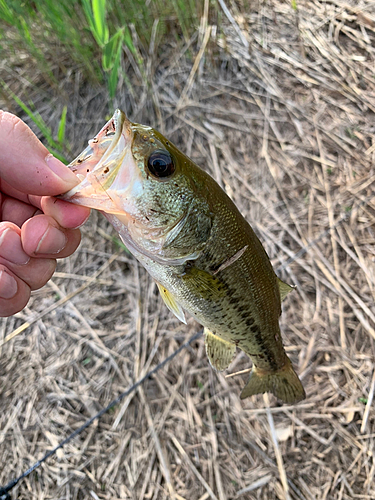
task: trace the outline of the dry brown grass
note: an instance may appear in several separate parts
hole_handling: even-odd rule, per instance
[[[375,306],[374,164],[375,160],[375,6],[372,0],[298,1],[298,13],[285,1],[254,2],[249,15],[242,16],[227,2],[234,17],[219,39],[203,19],[201,33],[191,44],[192,61],[166,45],[162,60],[150,54],[146,77],[152,82],[151,92],[131,61],[126,68],[134,87],[126,87],[116,104],[125,109],[133,120],[152,124],[162,130],[199,164],[208,169],[233,199],[258,233],[281,277],[298,288],[285,302],[281,322],[285,346],[303,380],[308,398],[296,406],[278,406],[273,396],[257,396],[243,402],[238,397],[248,375],[230,375],[249,368],[247,356],[239,354],[227,373],[215,374],[208,364],[201,339],[66,447],[15,489],[19,499],[174,499],[178,500],[233,499],[375,499],[375,416],[372,404],[375,381]],[[83,242],[73,257],[60,263],[52,282],[34,294],[27,310],[1,322],[0,339],[16,334],[0,348],[0,485],[8,482],[172,352],[200,327],[191,319],[183,326],[166,310],[151,279],[132,257],[113,243],[114,232],[96,212],[83,229]],[[80,89],[78,78],[66,81],[64,91],[71,94],[69,137],[76,154],[105,121],[102,90]],[[51,121],[51,98],[29,88],[42,114]],[[285,262],[331,227],[331,231],[289,264]],[[65,101],[60,95],[52,107],[57,116]],[[247,40],[248,49],[238,35],[238,26]],[[347,219],[334,229],[335,223],[347,213]],[[13,86],[24,84],[17,78]]]

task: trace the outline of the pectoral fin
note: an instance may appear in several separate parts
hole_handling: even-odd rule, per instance
[[[281,301],[283,301],[290,291],[294,290],[295,287],[292,286],[282,281],[281,279],[277,277],[277,280],[279,288]]]
[[[221,371],[227,368],[231,362],[236,352],[236,348],[235,344],[228,342],[213,334],[206,328],[204,328],[205,344],[206,351],[210,364],[214,370]]]
[[[156,282],[156,283],[158,287],[165,304],[170,311],[182,322],[186,325],[186,321],[184,312],[182,308],[176,301],[174,297],[167,289],[163,287],[160,283]]]

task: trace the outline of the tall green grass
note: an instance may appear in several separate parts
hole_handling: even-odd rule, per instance
[[[153,27],[157,25],[157,32],[153,34],[156,47],[167,37],[174,39],[176,46],[191,37],[198,27],[203,11],[204,1],[199,0],[38,0],[0,0],[0,50],[3,58],[8,64],[8,70],[17,69],[21,61],[25,61],[32,70],[30,78],[38,71],[38,82],[44,79],[49,87],[59,90],[59,81],[71,70],[79,70],[84,79],[92,83],[107,85],[109,111],[111,112],[125,53],[125,49],[129,50],[139,68],[141,76],[145,74],[143,58],[149,47]],[[46,139],[47,145],[54,154],[63,160],[67,107],[64,108],[60,121],[57,137],[53,136],[52,132],[27,96],[22,98],[13,92],[11,83],[8,78],[8,86],[4,81],[0,81],[0,90],[9,98],[13,99],[17,104],[34,122]],[[127,75],[123,74],[124,80],[128,80]]]
[[[0,49],[4,58],[17,64],[17,54],[31,56],[35,61],[38,72],[52,84],[57,85],[62,73],[73,67],[78,67],[86,79],[97,83],[106,82],[110,99],[115,95],[124,47],[128,48],[133,54],[137,63],[143,65],[138,44],[147,49],[155,19],[159,19],[157,37],[159,41],[171,33],[176,40],[190,37],[198,26],[204,2],[199,0],[152,0],[148,2],[144,0],[37,0],[31,1],[9,0],[0,0]]]
[[[39,72],[43,75],[47,75],[56,82],[55,69],[60,66],[61,59],[70,57],[72,63],[78,63],[84,70],[88,77],[95,79],[100,78],[100,69],[96,63],[95,48],[89,39],[82,13],[75,0],[65,0],[61,2],[56,2],[52,0],[45,0],[33,2],[22,2],[18,0],[0,0],[0,46],[3,56],[11,58],[19,54],[31,56],[35,60]]]
[[[38,112],[32,109],[33,105],[29,106],[13,93],[9,87],[3,83],[3,88],[7,93],[32,120],[42,133],[46,140],[49,151],[62,161],[67,163],[67,161],[62,152],[68,148],[65,142],[65,135],[67,111],[67,106],[64,106],[61,115],[58,128],[57,137],[54,138],[51,128],[46,123]]]

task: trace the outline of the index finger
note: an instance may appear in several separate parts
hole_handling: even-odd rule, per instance
[[[28,126],[20,119],[14,115],[0,110],[0,177],[17,190],[28,194],[54,196],[66,192],[75,186],[79,181],[75,175],[61,162],[50,154],[47,149],[38,139]]]

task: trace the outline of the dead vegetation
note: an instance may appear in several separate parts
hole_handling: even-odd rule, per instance
[[[252,2],[247,16],[240,15],[232,3],[226,3],[233,16],[220,33],[203,18],[200,33],[178,54],[167,44],[162,58],[149,51],[146,76],[140,74],[130,57],[125,69],[133,86],[124,83],[116,105],[125,109],[133,120],[155,125],[217,179],[258,233],[280,277],[298,288],[284,303],[281,324],[285,346],[306,388],[307,400],[295,406],[279,406],[273,396],[258,396],[242,402],[238,398],[248,374],[233,374],[249,368],[249,360],[240,353],[228,371],[217,375],[209,366],[201,338],[144,385],[15,488],[18,499],[174,499],[178,500],[233,499],[375,499],[375,415],[372,404],[375,382],[375,306],[374,164],[375,160],[375,6],[372,0],[299,1],[295,11],[287,1]],[[27,310],[1,322],[0,339],[9,340],[0,347],[0,484],[4,484],[24,470],[173,351],[200,328],[192,319],[182,326],[165,308],[151,279],[131,256],[115,244],[113,231],[96,212],[84,228],[82,245],[71,259],[61,262],[51,283],[34,294]],[[69,139],[75,155],[104,122],[106,110],[101,89],[80,88],[78,76],[63,82],[63,94],[71,94]],[[66,102],[36,90],[33,81],[26,90],[50,124]],[[25,85],[20,76],[13,85]]]

